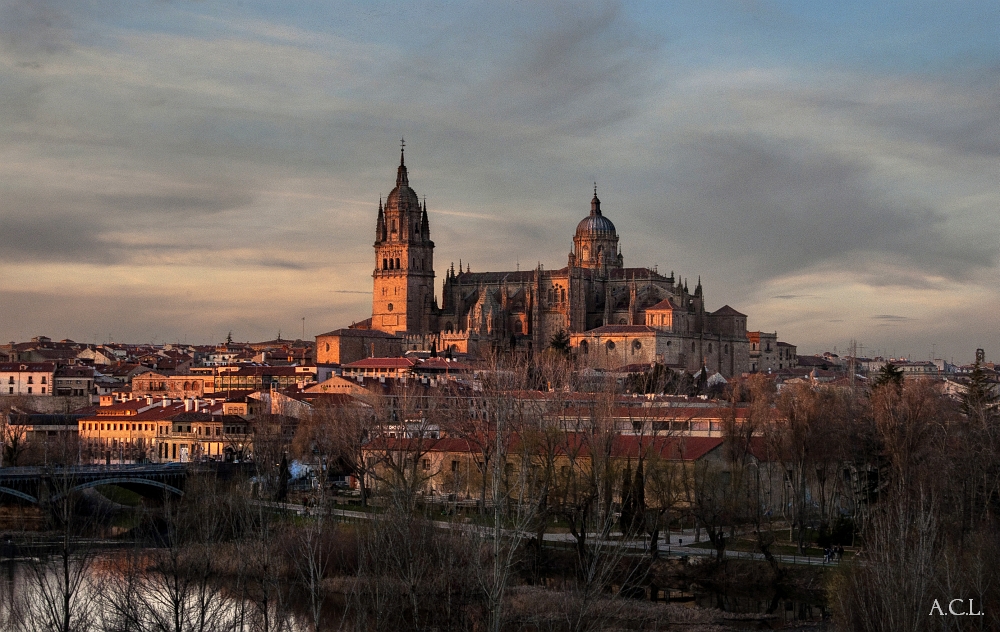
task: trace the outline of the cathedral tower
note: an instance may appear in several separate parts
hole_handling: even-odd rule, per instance
[[[376,262],[374,270],[372,328],[391,333],[425,334],[430,332],[430,317],[434,301],[433,243],[430,239],[426,202],[421,206],[416,193],[410,188],[402,148],[401,159],[397,172],[396,185],[383,204],[379,204],[374,247]]]

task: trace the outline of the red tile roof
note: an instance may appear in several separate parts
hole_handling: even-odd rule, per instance
[[[0,363],[0,371],[7,372],[53,372],[56,364],[47,362],[7,362],[5,363]]]
[[[401,369],[410,368],[416,365],[416,362],[408,358],[400,357],[390,357],[386,358],[367,358],[344,365],[343,368],[362,368],[385,369]]]

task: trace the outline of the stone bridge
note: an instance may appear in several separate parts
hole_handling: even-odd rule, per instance
[[[160,495],[167,493],[181,496],[187,473],[186,467],[180,464],[146,465],[43,467],[14,467],[0,468],[0,503],[17,498],[35,504],[47,504],[73,492],[102,485],[117,485],[145,496]]]

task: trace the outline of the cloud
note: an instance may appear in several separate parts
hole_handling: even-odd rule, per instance
[[[954,279],[964,279],[973,271],[994,266],[997,255],[997,244],[970,243],[943,210],[931,207],[927,203],[895,192],[889,194],[876,185],[874,167],[803,142],[780,141],[755,134],[702,134],[684,146],[672,182],[676,191],[671,209],[678,235],[729,253],[749,266],[746,271],[771,276],[790,274],[833,261],[842,268],[862,269],[866,257],[874,254],[895,259],[899,264]]]
[[[26,55],[51,54],[65,49],[71,37],[71,30],[74,25],[71,14],[67,9],[66,3],[52,0],[7,0],[0,4],[0,42],[4,47]]]
[[[887,314],[881,314],[879,315],[875,315],[871,317],[873,320],[893,322],[902,322],[914,320],[914,319],[910,317],[897,315]]]

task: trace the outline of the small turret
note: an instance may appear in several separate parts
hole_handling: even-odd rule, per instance
[[[382,198],[380,197],[376,231],[376,241],[379,242],[386,240],[386,229]]]

